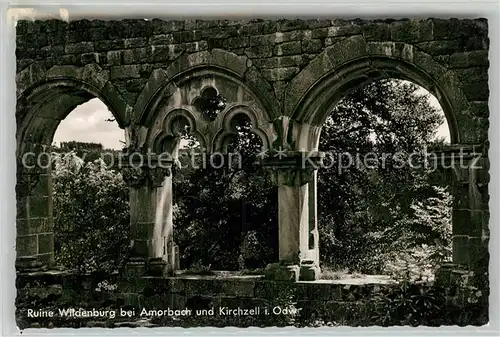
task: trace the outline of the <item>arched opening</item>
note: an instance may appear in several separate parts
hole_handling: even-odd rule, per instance
[[[116,98],[110,99],[93,86],[69,80],[61,80],[44,83],[24,91],[18,99],[17,114],[18,119],[17,140],[18,171],[17,192],[18,209],[17,222],[17,263],[19,268],[53,267],[55,262],[71,269],[78,269],[82,272],[97,270],[103,267],[107,258],[98,262],[86,263],[93,259],[93,254],[85,254],[81,251],[76,251],[78,244],[72,244],[86,242],[92,251],[97,251],[100,245],[106,248],[106,243],[77,233],[90,233],[88,226],[98,226],[99,221],[92,219],[97,212],[87,212],[91,202],[99,202],[94,196],[99,195],[108,200],[122,200],[122,192],[127,193],[119,173],[108,168],[113,165],[113,152],[119,151],[119,142],[110,136],[115,135],[123,140],[123,131],[119,131],[123,123],[123,111],[117,110]],[[99,227],[101,231],[116,225],[111,215],[107,220],[105,216]],[[123,221],[121,227],[129,227],[127,217],[128,201],[121,208]],[[54,244],[57,240],[59,252],[67,257],[54,262]],[[103,214],[110,211],[102,204],[95,209]],[[107,152],[100,142],[106,142],[107,147],[113,147]],[[103,248],[98,254],[106,255]],[[109,240],[113,240],[112,234],[107,236]],[[75,116],[68,117],[74,110]],[[116,120],[113,124],[106,119]],[[58,234],[55,227],[62,229]]]
[[[101,272],[111,274],[118,271],[123,265],[129,243],[130,221],[128,195],[128,189],[115,162],[125,145],[124,132],[118,125],[115,119],[104,103],[96,97],[76,107],[59,125],[55,133],[52,148],[52,156],[53,160],[52,175],[54,234],[54,250],[56,266],[65,269],[76,269],[78,273]]]
[[[452,237],[451,216],[452,193],[449,182],[434,161],[428,161],[427,148],[450,142],[450,133],[445,116],[435,97],[423,88],[409,81],[387,78],[356,86],[332,108],[322,127],[318,149],[326,154],[324,165],[318,172],[318,204],[321,257],[324,278],[350,277],[354,274],[384,275],[397,278],[409,278],[413,280],[431,280],[439,266],[451,260],[451,241]]]
[[[181,168],[174,171],[174,240],[179,247],[180,257],[180,267],[184,273],[201,274],[223,270],[255,273],[263,268],[277,256],[277,232],[274,219],[276,203],[266,201],[275,198],[276,194],[270,187],[268,176],[256,162],[259,154],[263,149],[263,140],[254,132],[251,120],[244,112],[234,114],[227,124],[231,127],[221,141],[223,145],[222,151],[209,152],[190,136],[181,137],[179,155]]]

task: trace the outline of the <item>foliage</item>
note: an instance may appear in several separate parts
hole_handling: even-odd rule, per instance
[[[374,315],[370,318],[383,326],[398,325],[409,325],[413,326],[424,325],[435,325],[436,319],[442,319],[442,311],[445,301],[445,290],[432,286],[415,285],[410,283],[409,280],[403,280],[395,291],[383,296],[378,295],[373,299],[376,304]]]
[[[73,152],[63,154],[55,153],[54,158],[53,183],[54,221],[56,260],[67,268],[74,269],[79,273],[98,272],[112,272],[119,268],[126,257],[129,240],[129,218],[128,189],[123,181],[120,173],[107,169],[105,163],[101,160],[86,163]]]
[[[276,194],[270,183],[267,175],[260,166],[255,165],[257,151],[261,146],[260,138],[249,132],[249,120],[243,120],[235,127],[237,131],[233,139],[228,144],[228,153],[239,153],[241,157],[234,157],[230,163],[228,159],[219,169],[203,161],[202,156],[198,156],[197,168],[186,164],[182,169],[176,171],[174,177],[174,196],[176,203],[174,217],[174,239],[181,253],[181,263],[185,268],[211,265],[212,269],[236,270],[250,268],[260,268],[277,259],[276,203]],[[201,152],[196,143],[191,141],[191,148],[185,148],[180,159],[183,164],[190,156],[189,151]]]
[[[422,254],[422,261],[430,261],[432,253],[444,250],[450,243],[445,233],[451,220],[449,212],[449,194],[431,184],[434,172],[425,165],[425,148],[434,138],[437,128],[443,121],[441,114],[429,104],[426,96],[421,94],[417,85],[401,81],[386,80],[372,83],[355,91],[338,103],[324,125],[320,142],[320,150],[325,151],[334,162],[318,172],[318,205],[321,248],[321,260],[332,267],[353,269],[365,273],[380,273],[388,269],[388,261],[402,260],[412,264],[417,263],[414,255]],[[353,165],[348,165],[349,157]]]
[[[385,272],[400,277],[418,278],[420,274],[430,275],[437,264],[449,257],[450,229],[450,195],[444,187],[435,186],[435,176],[439,174],[424,166],[426,146],[431,143],[443,118],[416,85],[403,81],[385,80],[371,83],[354,91],[337,104],[323,126],[319,149],[327,152],[334,165],[320,169],[318,176],[318,204],[321,260],[325,266],[368,274]],[[278,245],[277,228],[277,193],[264,169],[254,163],[263,143],[252,130],[250,120],[239,114],[232,122],[233,138],[228,140],[228,153],[241,153],[240,161],[229,166],[227,160],[221,168],[213,167],[197,142],[190,135],[188,144],[181,152],[180,162],[186,163],[191,151],[197,151],[196,161],[174,171],[174,240],[179,246],[182,268],[235,270],[261,268],[277,260]],[[62,253],[75,259],[72,265],[94,270],[100,262],[80,263],[76,247],[90,249],[96,237],[112,232],[120,239],[116,242],[101,242],[101,247],[115,247],[109,250],[117,252],[126,250],[125,229],[128,224],[127,191],[118,173],[98,167],[98,161],[85,165],[74,160],[72,164],[59,165],[59,172],[55,171],[56,191],[55,207],[57,227],[63,233],[57,237]],[[339,162],[346,164],[345,154],[351,155],[355,165],[339,167]],[[400,164],[409,158],[413,160],[413,167]],[[377,159],[374,164],[364,160],[369,155]],[[78,244],[63,244],[63,237]],[[71,169],[69,165],[80,166]]]

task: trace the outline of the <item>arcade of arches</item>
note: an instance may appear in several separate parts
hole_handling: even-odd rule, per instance
[[[318,239],[316,208],[316,162],[321,160],[318,145],[321,127],[332,107],[351,90],[373,79],[396,78],[409,80],[427,89],[440,101],[450,128],[451,145],[441,150],[452,160],[474,160],[479,154],[482,169],[451,168],[448,175],[453,188],[453,263],[469,269],[488,258],[488,80],[488,29],[485,20],[422,20],[378,21],[353,20],[199,21],[124,20],[120,21],[19,21],[17,27],[17,158],[28,152],[41,153],[51,142],[59,122],[78,105],[96,97],[106,104],[126,133],[128,153],[149,154],[175,150],[179,142],[178,122],[182,121],[209,152],[224,151],[229,138],[235,133],[232,121],[239,114],[246,114],[252,123],[252,131],[261,137],[263,145],[271,153],[285,151],[286,156],[262,161],[279,187],[279,264],[269,270],[273,278],[317,279],[319,268]],[[18,167],[17,268],[28,268],[53,262],[53,234],[50,172],[35,165],[23,165],[20,160]],[[123,167],[124,177],[130,185],[130,196],[133,261],[139,269],[149,260],[156,261],[158,266],[172,267],[174,260],[163,257],[165,237],[172,220],[168,215],[160,225],[154,219],[161,188],[171,188],[170,158],[161,167]],[[215,115],[205,114],[199,99],[221,94],[227,101]],[[308,156],[307,166],[303,166],[302,156]],[[150,155],[153,163],[161,157]]]

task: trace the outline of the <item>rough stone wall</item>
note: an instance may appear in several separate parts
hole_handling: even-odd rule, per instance
[[[17,73],[36,63],[47,70],[56,65],[68,65],[83,66],[87,64],[96,64],[110,72],[110,79],[132,107],[154,68],[165,68],[182,54],[222,49],[244,56],[261,71],[262,75],[272,86],[276,100],[282,103],[287,86],[292,79],[326,48],[353,37],[363,38],[365,42],[387,42],[386,49],[399,48],[395,43],[410,43],[415,49],[431,56],[433,60],[447,69],[453,69],[459,77],[468,100],[473,103],[473,110],[469,112],[470,119],[487,118],[488,85],[487,80],[489,38],[486,20],[442,20],[438,19],[416,20],[352,20],[323,19],[319,20],[233,21],[224,20],[204,21],[199,20],[177,21],[145,20],[95,21],[82,20],[68,23],[56,20],[28,22],[20,21],[17,27]],[[340,50],[340,58],[344,51]]]
[[[448,118],[453,141],[459,144],[485,144],[487,140],[489,110],[488,105],[488,29],[486,20],[431,19],[419,20],[339,20],[335,19],[297,20],[210,21],[194,20],[183,21],[141,20],[99,21],[80,20],[68,23],[56,20],[28,22],[18,21],[16,42],[18,105],[18,145],[27,147],[25,134],[33,135],[35,144],[50,144],[51,140],[48,130],[54,131],[59,121],[77,105],[93,96],[101,96],[114,112],[121,127],[128,127],[142,118],[154,115],[154,108],[148,105],[161,90],[163,95],[171,95],[177,88],[171,81],[174,76],[182,77],[184,71],[214,65],[232,72],[241,83],[252,84],[251,88],[263,103],[270,120],[259,123],[273,123],[282,145],[313,150],[320,134],[321,119],[326,113],[329,94],[341,96],[363,76],[402,77],[423,84],[437,96]],[[456,175],[454,214],[454,261],[472,267],[478,261],[487,259],[488,229],[488,167],[485,155],[483,169]],[[39,238],[51,243],[51,228],[47,231],[33,222],[25,222],[33,216],[21,210],[26,201],[18,200],[22,214],[18,218],[18,256],[41,255]],[[43,95],[48,102],[39,109],[31,108],[32,93],[42,85],[47,92],[55,90],[50,83],[56,80],[67,86],[75,86],[73,93],[65,88],[51,96]],[[51,207],[48,191],[30,197],[43,202],[44,219],[50,219]],[[286,118],[297,124],[289,129]],[[166,90],[163,83],[170,83]]]
[[[402,284],[349,284],[344,282],[320,283],[306,282],[292,283],[261,280],[257,277],[237,278],[190,277],[180,278],[147,277],[124,279],[107,278],[111,284],[118,284],[118,288],[94,290],[99,287],[96,278],[77,276],[67,273],[34,273],[20,275],[17,280],[16,316],[20,328],[37,327],[93,327],[182,326],[186,327],[205,326],[282,326],[290,325],[309,326],[319,323],[325,325],[371,325],[398,324],[397,313],[388,310],[402,309],[400,299],[410,300],[410,296],[421,292],[441,308],[437,313],[428,308],[420,307],[416,314],[428,315],[428,320],[422,319],[421,324],[466,325],[482,325],[488,322],[487,297],[472,288],[457,287],[457,280],[461,281],[463,275],[455,275],[455,281],[449,279],[433,291],[432,284],[411,284],[406,296]],[[59,316],[58,309],[79,308],[90,310],[116,310],[135,311],[133,316],[73,318]],[[140,316],[141,310],[182,310],[187,308],[193,311],[191,316]],[[56,314],[51,318],[29,318],[26,311],[30,309],[53,310]],[[225,307],[231,310],[261,308],[250,315],[225,315],[218,310]],[[196,309],[214,309],[214,315],[196,315]],[[383,305],[386,298],[394,298],[389,307]],[[272,311],[288,309],[288,313]],[[386,317],[395,320],[387,322]],[[419,306],[414,298],[413,304]],[[263,308],[269,309],[267,315]]]

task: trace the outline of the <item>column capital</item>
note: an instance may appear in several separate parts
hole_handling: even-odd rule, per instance
[[[311,182],[314,178],[314,172],[320,167],[325,153],[315,151],[313,152],[291,151],[277,151],[276,155],[261,160],[262,166],[269,172],[273,183],[278,186],[301,186]]]
[[[162,185],[164,178],[171,175],[173,160],[170,156],[159,156],[152,153],[144,154],[136,152],[136,153],[125,154],[122,161],[122,167],[121,167],[123,178],[131,187],[138,187],[148,185],[154,187],[159,187]]]

